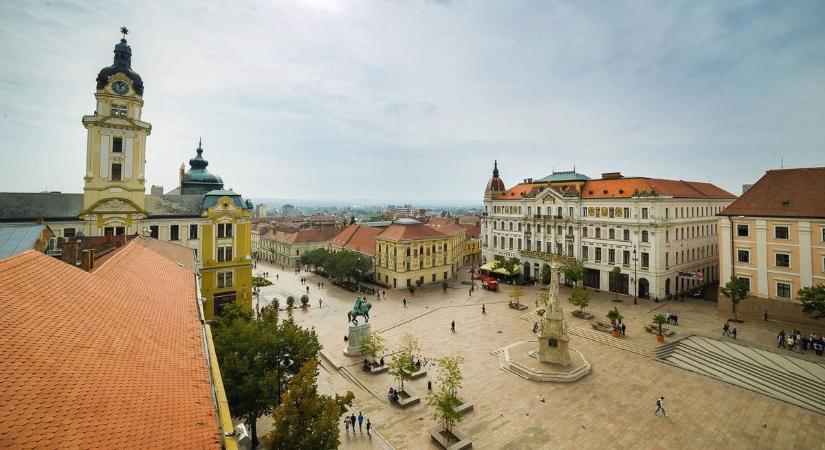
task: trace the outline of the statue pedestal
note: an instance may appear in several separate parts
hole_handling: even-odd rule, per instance
[[[344,355],[349,356],[361,356],[363,353],[361,349],[361,340],[370,334],[371,327],[369,322],[356,325],[350,325],[348,329],[348,344],[346,350],[344,351]]]

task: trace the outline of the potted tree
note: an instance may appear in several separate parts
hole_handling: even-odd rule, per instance
[[[658,332],[656,338],[659,343],[664,342],[664,337],[662,327],[667,321],[667,317],[663,314],[658,314],[653,317],[653,323],[658,324]]]
[[[516,309],[520,310],[527,309],[527,305],[520,305],[520,299],[524,294],[524,292],[520,286],[515,286],[509,295],[511,299],[508,304],[510,308]]]
[[[303,294],[300,298],[301,306],[302,309],[307,309],[308,307],[309,301],[309,297],[307,294]]]
[[[441,285],[443,292],[444,293],[446,294],[448,288],[448,284],[447,281],[442,281]]]
[[[277,298],[273,298],[271,304],[275,309],[275,310],[279,310],[279,301]]]
[[[290,295],[290,296],[287,297],[287,310],[290,315],[292,314],[292,312],[295,302],[295,297]]]
[[[407,287],[409,292],[410,292],[412,296],[415,296],[416,287],[412,284]]]
[[[463,418],[463,413],[470,410],[472,406],[461,401],[458,397],[458,391],[461,387],[463,378],[460,370],[461,356],[455,355],[441,358],[438,362],[439,373],[438,378],[438,390],[428,397],[427,403],[434,408],[433,418],[442,425],[430,430],[431,438],[444,448],[453,448],[454,444],[458,448],[465,448],[471,443],[452,427]]]
[[[593,315],[584,311],[585,307],[588,306],[591,300],[590,295],[587,291],[580,286],[575,286],[572,290],[569,302],[579,308],[579,310],[574,310],[571,314],[577,317],[585,319],[593,319]]]
[[[607,316],[610,320],[613,327],[611,334],[612,336],[617,338],[621,336],[621,332],[618,328],[619,321],[621,320],[622,316],[617,309],[608,311]]]

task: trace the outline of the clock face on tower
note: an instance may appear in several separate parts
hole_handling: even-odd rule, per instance
[[[119,95],[123,95],[126,94],[129,90],[129,88],[128,84],[124,81],[120,80],[117,80],[112,83],[112,89],[115,93]]]

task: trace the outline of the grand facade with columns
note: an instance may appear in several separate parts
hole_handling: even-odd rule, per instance
[[[736,197],[711,183],[641,177],[626,177],[618,173],[605,173],[597,180],[574,171],[556,172],[539,179],[527,178],[508,189],[500,177],[497,162],[484,194],[485,210],[481,229],[482,264],[490,264],[502,258],[518,258],[523,277],[537,279],[553,254],[580,260],[585,267],[584,286],[607,291],[610,287],[610,272],[616,268],[620,270],[620,283],[612,289],[621,293],[642,297],[661,298],[718,280],[719,267],[717,214]]]
[[[193,249],[198,260],[201,279],[201,293],[206,317],[211,318],[220,313],[222,306],[233,301],[251,309],[251,259],[250,226],[252,204],[234,192],[223,189],[223,180],[205,170],[208,163],[202,156],[203,150],[199,143],[195,156],[190,161],[190,171],[181,174],[181,186],[167,194],[157,193],[146,194],[145,162],[151,156],[147,150],[147,141],[153,126],[142,117],[144,101],[144,84],[140,75],[132,69],[132,51],[124,36],[115,47],[113,64],[100,70],[96,79],[94,112],[81,118],[87,134],[83,194],[52,192],[28,193],[0,193],[0,223],[47,223],[58,238],[74,239],[94,236],[143,235],[180,244]]]

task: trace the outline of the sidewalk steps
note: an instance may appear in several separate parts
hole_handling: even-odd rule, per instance
[[[821,386],[821,382],[817,370],[822,368],[807,362],[736,344],[698,336],[692,336],[660,348],[656,353],[656,358],[664,363],[735,385],[825,415],[825,387]]]

